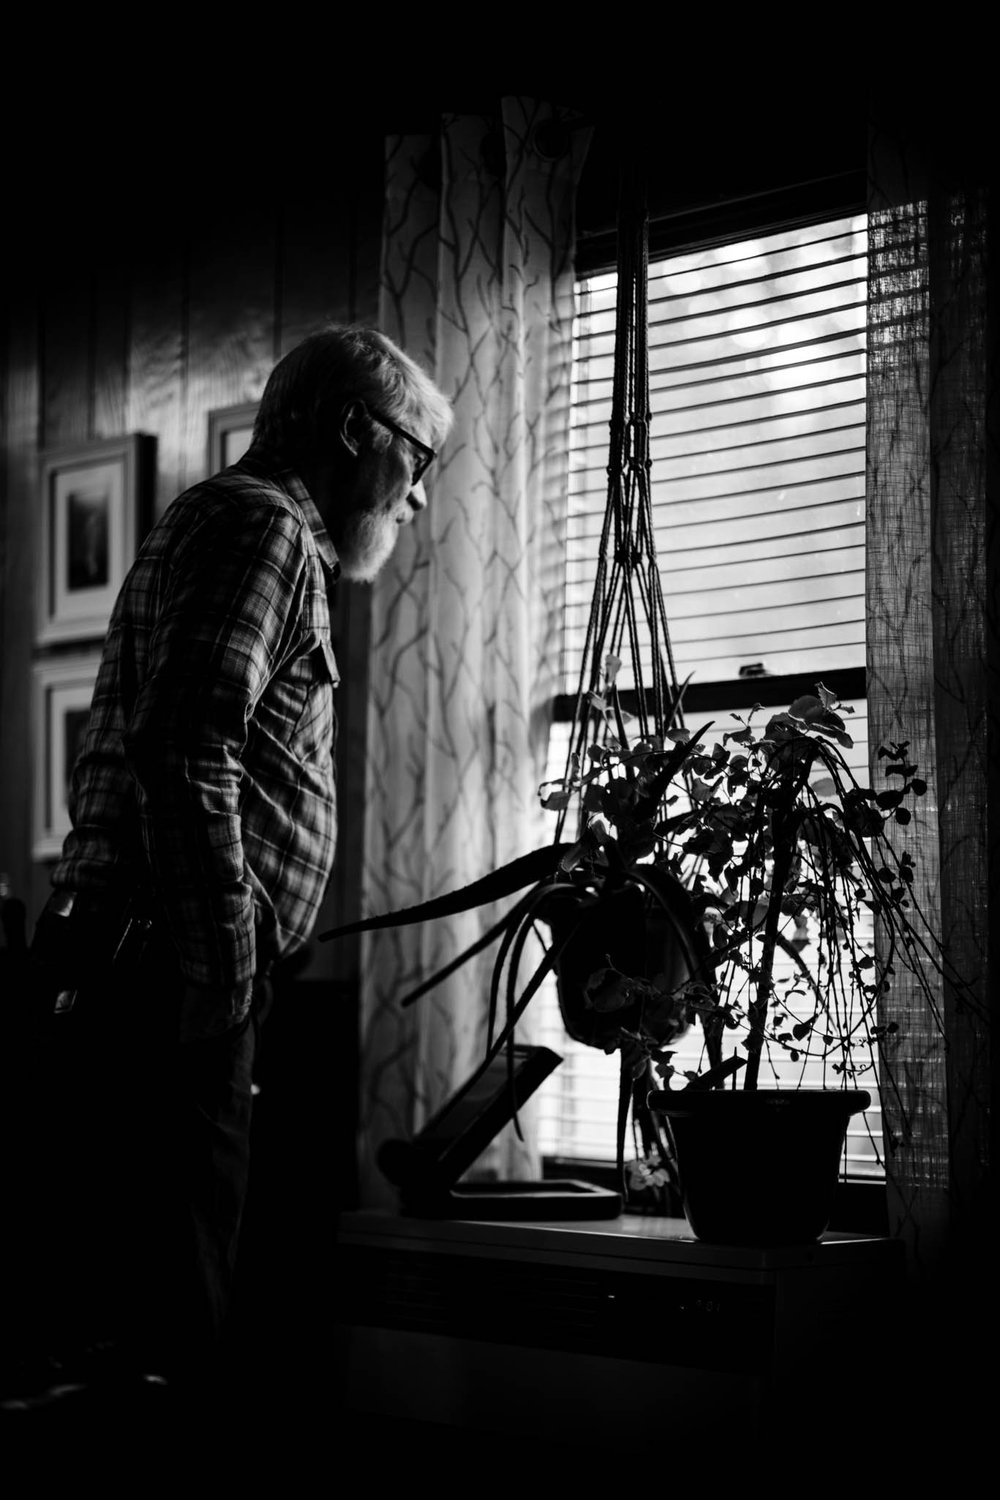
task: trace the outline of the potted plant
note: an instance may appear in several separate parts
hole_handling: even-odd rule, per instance
[[[662,1015],[672,1001],[676,1018],[702,1026],[706,1065],[682,1076],[674,1065],[674,1052],[651,1027],[634,1024],[625,1007],[637,975],[617,962],[595,970],[588,985],[591,1002],[621,1022],[618,1044],[639,1081],[646,1065],[658,1082],[645,1099],[652,1116],[666,1122],[670,1150],[650,1153],[646,1131],[639,1180],[651,1164],[671,1162],[679,1175],[685,1212],[697,1237],[736,1244],[816,1240],[828,1224],[848,1120],[871,1103],[870,1089],[893,1089],[885,1064],[878,1074],[879,1002],[898,967],[916,974],[932,1014],[934,978],[944,972],[961,987],[913,897],[913,859],[886,838],[886,824],[910,822],[909,801],[927,790],[901,743],[877,750],[887,783],[880,791],[859,784],[844,755],[852,745],[841,704],[821,683],[815,693],[757,724],[737,718],[713,747],[678,730],[668,737],[687,747],[652,819],[644,818],[644,840],[636,846],[634,817],[665,758],[657,737],[631,744],[615,700],[614,729],[591,754],[592,766],[547,793],[551,799],[582,791],[590,842],[598,844],[609,879],[629,850],[687,890],[690,912],[708,938],[709,952],[669,994],[646,995],[646,1016]],[[767,1066],[776,1053],[796,1067],[799,1086],[768,1087]]]
[[[490,1052],[511,1044],[518,1020],[550,970],[557,975],[561,1012],[571,1036],[621,1055],[617,1150],[621,1175],[630,1109],[640,1143],[640,1178],[658,1163],[679,1185],[695,1236],[725,1242],[770,1243],[816,1239],[827,1225],[848,1119],[869,1105],[872,1088],[892,1088],[892,1077],[877,1075],[878,1003],[899,964],[920,975],[931,1003],[930,976],[947,962],[912,898],[912,857],[890,845],[884,825],[910,821],[909,801],[927,790],[901,743],[878,749],[887,785],[880,791],[859,784],[843,753],[851,744],[843,707],[823,685],[757,725],[754,712],[709,745],[710,725],[633,738],[615,683],[618,661],[611,658],[602,692],[590,694],[593,732],[585,757],[573,756],[563,780],[540,788],[544,806],[561,812],[575,800],[583,812],[579,840],[554,843],[447,897],[322,935],[426,920],[527,890],[470,953],[498,939],[490,1003]],[[772,1088],[762,1073],[773,1053],[822,1072],[823,1087]],[[681,1075],[673,1043],[691,1027],[701,1027],[705,1065]],[[542,923],[551,934],[541,963],[523,973],[526,939]],[[443,977],[438,973],[403,1002],[413,1003]]]
[[[708,1071],[679,1077],[671,1059],[650,1048],[649,1059],[660,1085],[649,1093],[648,1107],[667,1122],[686,1215],[696,1236],[717,1242],[764,1244],[816,1240],[829,1222],[848,1121],[871,1104],[870,1088],[880,1087],[876,1053],[880,1037],[879,1002],[898,963],[918,973],[929,996],[928,974],[945,963],[912,897],[913,859],[887,841],[885,823],[910,821],[909,799],[926,791],[902,744],[878,749],[888,783],[881,791],[859,785],[844,755],[851,743],[840,704],[820,683],[816,695],[804,696],[757,726],[752,716],[688,759],[688,786],[658,823],[659,857],[690,888],[694,912],[710,933],[711,961],[687,988],[711,1047]],[[800,1087],[768,1086],[767,1063],[776,1054],[797,1067]],[[710,1088],[725,1067],[717,1056],[724,1037],[730,1039],[731,1088]]]

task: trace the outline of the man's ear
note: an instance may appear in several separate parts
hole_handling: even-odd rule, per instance
[[[345,403],[341,410],[338,428],[338,435],[343,446],[355,457],[359,456],[371,425],[365,403],[358,398]]]

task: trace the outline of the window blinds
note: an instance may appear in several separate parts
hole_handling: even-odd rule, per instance
[[[858,215],[804,230],[786,231],[651,263],[648,277],[652,482],[657,548],[678,675],[702,682],[733,680],[747,667],[772,675],[823,673],[864,664],[864,538],[866,219]],[[564,692],[576,691],[607,491],[606,469],[614,349],[615,273],[580,282],[576,323],[567,560],[567,608],[563,668]]]

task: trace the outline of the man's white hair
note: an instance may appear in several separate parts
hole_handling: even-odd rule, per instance
[[[449,401],[419,365],[380,330],[364,325],[332,325],[314,332],[282,358],[272,371],[263,392],[254,427],[254,441],[289,460],[322,457],[331,445],[344,404],[354,398],[404,428],[427,420],[430,447],[439,448],[453,423],[453,411]],[[380,442],[392,441],[387,433]]]

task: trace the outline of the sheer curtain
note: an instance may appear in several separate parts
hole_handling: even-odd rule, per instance
[[[403,908],[465,884],[552,838],[538,803],[561,630],[561,571],[565,525],[573,290],[574,200],[588,135],[565,111],[530,99],[506,98],[494,117],[446,116],[436,134],[387,140],[380,325],[433,375],[453,401],[457,419],[444,451],[428,475],[429,511],[403,533],[395,558],[373,589],[363,913]],[[374,1159],[386,1137],[409,1137],[469,1075],[484,1055],[490,949],[406,1010],[399,1003],[409,990],[468,947],[497,914],[482,910],[444,921],[367,935],[362,946],[360,1137],[361,1198],[367,1207],[392,1200]],[[515,1178],[535,1170],[528,1112],[523,1145],[509,1130],[494,1149],[492,1165],[500,1176]]]
[[[915,891],[941,935],[950,960],[976,993],[973,1001],[945,983],[936,996],[940,1023],[904,972],[895,976],[882,1019],[899,1027],[886,1047],[885,1062],[899,1086],[899,1104],[888,1101],[887,1122],[898,1144],[886,1154],[892,1229],[906,1239],[917,1275],[931,1278],[982,1250],[988,1210],[990,1089],[989,871],[996,871],[996,648],[995,495],[991,504],[986,473],[995,460],[996,371],[989,252],[990,208],[985,174],[977,167],[977,141],[935,125],[926,132],[903,112],[874,109],[870,137],[869,249],[870,253],[868,496],[869,723],[872,747],[905,740],[930,789],[904,836],[916,856]],[[877,762],[872,763],[873,785],[886,785]]]

